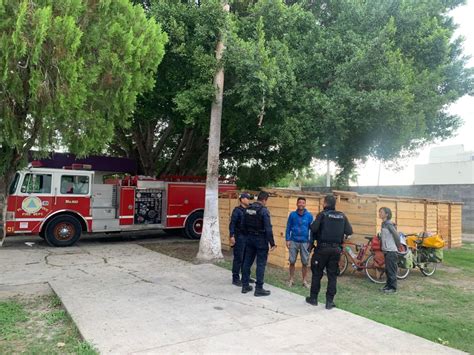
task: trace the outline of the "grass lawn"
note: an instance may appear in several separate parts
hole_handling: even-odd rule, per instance
[[[338,278],[338,293],[335,300],[337,307],[376,321],[439,343],[474,354],[474,243],[465,243],[463,248],[445,251],[445,260],[432,277],[425,277],[417,270],[413,270],[406,280],[399,281],[399,289],[397,294],[383,295],[379,290],[382,286],[370,282],[363,273],[347,271],[345,275]],[[192,261],[197,253],[198,242],[188,243],[168,243],[144,245],[148,248],[183,260]],[[286,284],[288,277],[287,271],[269,266],[266,271],[265,282],[270,284],[304,296],[308,295],[309,291],[301,286],[300,274],[295,286],[289,289]],[[224,260],[216,264],[230,270],[232,257],[226,252]],[[319,295],[319,302],[325,302],[325,293]],[[326,289],[326,280],[324,276],[322,290]],[[229,273],[229,283],[232,278]]]
[[[0,354],[17,354],[21,353],[34,354],[74,354],[90,355],[98,353],[86,342],[82,341],[77,329],[72,321],[63,308],[60,301],[55,295],[5,299],[0,301]]]

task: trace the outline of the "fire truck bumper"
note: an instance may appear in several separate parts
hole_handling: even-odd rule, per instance
[[[13,235],[15,231],[15,225],[14,221],[6,221],[3,226],[3,234],[4,236]]]

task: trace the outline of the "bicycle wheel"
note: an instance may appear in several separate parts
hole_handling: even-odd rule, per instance
[[[343,275],[343,273],[347,270],[348,264],[348,259],[346,254],[344,253],[342,253],[340,257],[339,264],[339,276]]]
[[[397,272],[397,279],[398,279],[402,280],[407,278],[410,272],[410,270],[408,267],[407,269],[398,267]]]
[[[435,272],[437,267],[437,263],[429,262],[424,262],[426,263],[421,263],[419,266],[420,270],[424,276],[432,276]]]
[[[370,255],[367,259],[365,263],[365,272],[367,276],[371,281],[375,283],[382,284],[386,283],[387,277],[386,278],[385,268],[383,267],[378,266],[374,259],[374,255]]]

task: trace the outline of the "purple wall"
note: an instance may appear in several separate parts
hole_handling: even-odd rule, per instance
[[[66,153],[52,153],[50,158],[42,159],[33,159],[33,152],[31,152],[29,161],[37,160],[41,161],[44,167],[55,168],[61,169],[65,166],[70,166],[75,163],[80,164],[88,164],[92,165],[92,170],[101,171],[122,173],[137,174],[137,163],[134,159],[102,156],[90,156],[83,158],[77,158],[74,154]]]

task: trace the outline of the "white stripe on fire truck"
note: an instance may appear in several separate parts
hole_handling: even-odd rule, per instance
[[[167,218],[183,218],[187,217],[187,215],[167,215]]]
[[[130,215],[128,216],[119,216],[119,218],[134,218],[134,215]]]
[[[32,222],[41,221],[45,220],[45,218],[16,218],[10,221],[15,222]],[[88,220],[92,220],[94,218],[92,217],[84,217],[84,219]]]
[[[31,222],[38,221],[42,221],[45,219],[43,218],[16,218],[13,220],[10,221],[26,222],[33,221]]]

